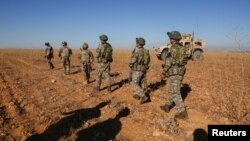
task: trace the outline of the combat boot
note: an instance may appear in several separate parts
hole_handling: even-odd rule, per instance
[[[183,111],[176,114],[175,115],[175,119],[188,119],[188,115],[186,110]]]
[[[170,108],[171,106],[166,104],[161,106],[160,105],[161,110],[162,110],[168,113],[170,112]]]
[[[134,95],[133,96],[134,99],[139,100],[140,98],[141,97],[136,94]]]
[[[148,97],[147,96],[143,96],[142,98],[141,96],[141,100],[140,103],[143,104],[147,102],[148,101]]]

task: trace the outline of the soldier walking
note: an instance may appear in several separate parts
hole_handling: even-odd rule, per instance
[[[68,75],[69,73],[70,75],[70,57],[72,54],[72,50],[67,46],[67,42],[65,41],[63,41],[62,44],[62,46],[60,50],[59,49],[59,54],[58,56],[60,57],[62,65],[64,72],[64,74]]]
[[[110,71],[111,67],[110,66],[113,60],[112,55],[113,50],[111,45],[107,42],[108,40],[108,36],[106,35],[102,35],[100,36],[99,37],[101,42],[99,46],[96,50],[96,56],[98,63],[98,71],[96,81],[96,86],[94,91],[97,92],[99,92],[101,83],[102,75],[104,72],[106,79],[106,80],[108,84],[108,92],[111,92],[111,82]]]
[[[129,65],[132,71],[132,82],[135,94],[133,97],[138,100],[140,100],[141,105],[142,104],[148,101],[148,97],[146,96],[144,91],[141,86],[142,84],[142,82],[146,75],[146,73],[149,67],[148,66],[150,62],[150,57],[149,52],[148,50],[143,48],[144,44],[145,46],[145,42],[144,38],[136,38],[136,47],[134,51],[132,53],[131,59]]]
[[[85,42],[82,46],[81,50],[79,54],[79,59],[82,65],[83,77],[83,84],[87,84],[89,83],[91,68],[91,64],[92,64],[94,59],[93,54],[88,48],[88,44],[86,43]]]
[[[54,52],[53,48],[48,41],[47,43],[46,41],[45,46],[46,46],[44,58],[46,58],[49,68],[50,69],[54,69],[54,66],[52,62],[51,61],[53,57]]]
[[[167,32],[168,37],[169,35],[171,45],[172,45],[167,56],[165,56],[165,63],[161,66],[163,67],[163,71],[161,75],[162,80],[163,79],[168,76],[169,83],[170,83],[167,94],[167,99],[165,105],[160,106],[161,109],[168,113],[173,103],[174,102],[178,112],[175,114],[175,118],[182,119],[188,118],[188,115],[182,98],[180,88],[181,90],[181,84],[186,70],[185,66],[187,63],[187,55],[185,51],[185,48],[179,42],[182,38],[180,33],[177,31],[173,31],[171,32]]]

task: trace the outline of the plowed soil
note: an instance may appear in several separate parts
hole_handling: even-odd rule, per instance
[[[159,77],[162,70],[161,66],[162,62],[157,59],[152,50],[151,53],[151,61],[149,70],[146,79],[147,93],[150,97],[150,101],[142,105],[132,97],[133,93],[133,88],[131,84],[126,81],[129,69],[128,64],[131,55],[129,50],[118,50],[114,49],[114,61],[111,66],[112,76],[112,93],[108,93],[106,88],[107,84],[104,78],[101,88],[102,90],[97,94],[93,95],[93,89],[95,85],[96,73],[96,69],[91,72],[91,83],[84,86],[80,64],[77,58],[79,51],[74,50],[71,59],[71,75],[64,75],[60,62],[57,50],[53,61],[55,69],[49,71],[46,61],[43,57],[44,50],[1,49],[0,52],[0,140],[7,141],[30,141],[34,140],[51,141],[72,141],[76,140],[83,141],[107,141],[111,140],[122,141],[189,141],[199,138],[206,138],[207,134],[207,125],[212,124],[250,124],[250,90],[249,86],[250,82],[250,53],[230,52],[211,52],[205,53],[205,59],[201,61],[188,61],[187,68],[181,91],[188,114],[189,118],[185,120],[174,120],[173,117],[176,112],[175,107],[168,113],[161,111],[159,107],[165,103],[166,95],[169,83],[167,79],[161,81]],[[96,68],[96,62],[93,67]]]

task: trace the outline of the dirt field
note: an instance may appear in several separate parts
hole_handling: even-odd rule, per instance
[[[54,141],[58,140],[63,141],[73,140],[90,141],[108,140],[127,141],[187,141],[206,136],[207,128],[207,124],[250,124],[250,90],[249,86],[250,82],[250,53],[211,52],[205,54],[205,60],[197,62],[191,61],[188,62],[186,75],[183,81],[183,86],[181,90],[189,116],[189,120],[180,120],[174,121],[172,118],[176,111],[175,107],[167,114],[160,110],[159,106],[164,104],[168,85],[168,80],[160,82],[159,75],[162,71],[161,66],[162,62],[157,59],[152,51],[150,67],[147,77],[148,91],[151,101],[142,105],[132,97],[133,91],[131,84],[125,82],[129,71],[128,63],[130,56],[130,51],[120,50],[115,50],[111,71],[120,73],[112,77],[113,86],[112,87],[113,91],[110,95],[106,89],[106,81],[103,81],[100,93],[95,96],[90,95],[95,84],[96,70],[91,73],[91,83],[86,86],[82,85],[82,75],[79,62],[77,58],[78,51],[74,50],[73,52],[70,75],[63,75],[57,51],[53,60],[56,69],[49,71],[46,61],[43,57],[44,50],[20,50],[2,49],[0,52],[0,140],[13,141],[22,141],[43,140]]]

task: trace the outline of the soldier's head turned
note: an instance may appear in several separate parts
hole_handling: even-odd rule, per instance
[[[108,41],[108,36],[104,34],[103,34],[99,36],[99,40],[100,39],[102,43],[104,43]]]
[[[62,46],[67,46],[67,42],[65,41],[63,41],[62,44]]]
[[[136,41],[137,47],[143,47],[145,44],[145,39],[141,37],[137,38],[136,37]]]
[[[88,45],[85,41],[82,46],[82,49],[86,50],[87,48],[88,50]]]
[[[179,42],[182,38],[181,34],[179,33],[181,32],[175,31],[170,31],[172,32],[167,32],[168,37],[170,38],[170,43],[172,39],[173,40],[176,42]]]
[[[49,42],[45,42],[45,46],[50,46],[50,43]]]

